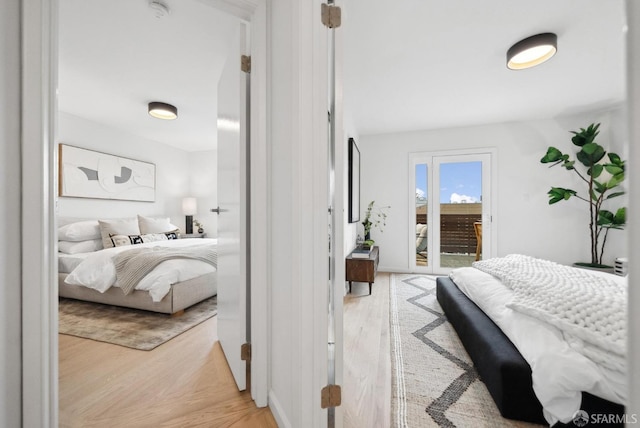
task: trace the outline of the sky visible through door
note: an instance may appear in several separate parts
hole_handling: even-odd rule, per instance
[[[456,162],[454,163],[443,163],[440,167],[440,203],[474,203],[481,202],[482,197],[481,193],[482,187],[481,177],[482,177],[482,162]],[[427,164],[418,164],[416,167],[416,199],[425,201],[428,197],[427,192]]]

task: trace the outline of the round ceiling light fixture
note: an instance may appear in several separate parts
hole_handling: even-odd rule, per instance
[[[177,108],[171,104],[160,102],[150,102],[148,105],[148,112],[151,116],[159,119],[168,120],[173,120],[178,117]]]
[[[536,66],[545,62],[555,55],[557,51],[557,35],[553,33],[542,33],[524,39],[513,45],[507,52],[507,68],[514,70],[520,70]]]

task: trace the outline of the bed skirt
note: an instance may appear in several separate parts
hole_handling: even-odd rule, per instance
[[[104,293],[85,287],[66,284],[64,280],[68,274],[59,272],[59,296],[67,298],[145,310],[162,313],[173,314],[217,294],[217,275],[215,271],[189,280],[173,284],[168,294],[159,302],[153,302],[147,291],[134,291],[126,296],[120,288],[111,287]]]

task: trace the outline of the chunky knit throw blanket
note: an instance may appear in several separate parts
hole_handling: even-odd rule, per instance
[[[587,270],[561,265],[553,262],[522,255],[513,254],[502,258],[495,258],[472,263],[473,267],[493,275],[514,291],[514,298],[507,307],[550,324],[561,330],[569,345],[596,363],[613,370],[625,371],[626,337],[627,288],[610,279],[592,273]]]
[[[163,261],[174,259],[193,259],[202,261],[217,267],[217,252],[213,246],[202,246],[175,248],[163,247],[141,248],[133,249],[121,252],[114,257],[114,262],[116,270],[116,285],[122,289],[125,295],[130,294],[134,289],[137,283]]]

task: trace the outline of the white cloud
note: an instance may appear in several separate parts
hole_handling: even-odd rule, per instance
[[[421,189],[417,188],[416,189],[416,197],[419,198],[425,198],[426,196],[426,192]]]
[[[452,193],[450,197],[450,203],[476,203],[479,201],[474,197],[465,195],[461,195],[456,193]]]

